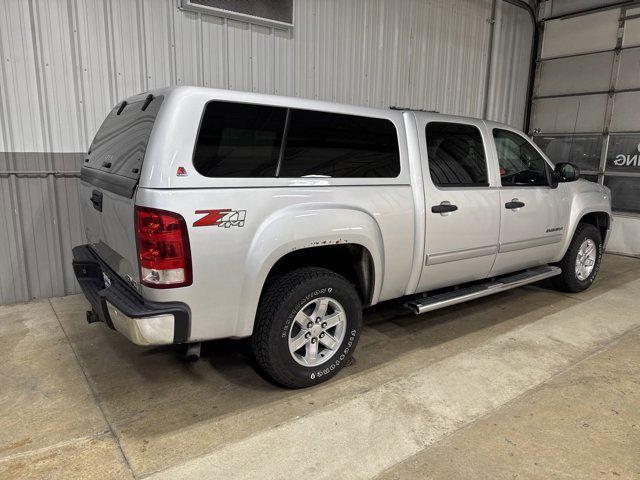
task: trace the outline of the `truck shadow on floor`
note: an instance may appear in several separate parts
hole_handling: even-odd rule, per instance
[[[482,330],[493,328],[502,332],[529,323],[573,305],[577,301],[585,300],[609,291],[640,277],[640,269],[630,268],[620,274],[620,268],[616,269],[616,275],[612,275],[605,269],[590,291],[579,294],[565,294],[556,292],[551,282],[547,280],[532,285],[421,315],[414,315],[404,307],[405,298],[381,303],[365,310],[363,317],[363,332],[352,363],[333,382],[378,367],[414,350],[424,350],[472,335],[479,335]],[[277,387],[261,374],[253,358],[248,340],[225,340],[204,342],[200,363],[205,363],[231,384],[246,385],[259,390],[271,390]],[[182,356],[184,351],[182,347],[163,347],[147,350],[144,355],[169,354],[190,374],[194,373],[193,365],[183,361]],[[256,377],[247,383],[247,376]],[[486,332],[491,335],[497,332]]]
[[[589,291],[578,294],[569,294],[557,291],[549,279],[528,286],[416,316],[404,307],[405,298],[384,302],[365,310],[363,317],[363,333],[352,363],[336,379],[362,373],[393,361],[397,357],[418,350],[428,350],[442,344],[457,341],[463,346],[466,337],[475,335],[479,340],[484,336],[494,335],[534,321],[573,305],[577,302],[588,300],[620,287],[628,282],[640,278],[640,260],[607,255],[599,277]],[[270,386],[270,381],[262,375],[254,361],[248,342],[224,340],[205,344],[203,357],[230,382],[237,383],[236,379],[225,374],[229,367],[238,362],[246,362]],[[482,335],[482,330],[490,330]]]

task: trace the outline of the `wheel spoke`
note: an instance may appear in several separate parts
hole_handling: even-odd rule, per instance
[[[307,328],[307,324],[311,321],[311,318],[302,311],[301,311],[294,317],[294,321],[296,322],[305,329]]]
[[[319,318],[317,317],[323,318],[326,314],[327,308],[329,303],[329,299],[327,298],[321,298],[317,303],[316,308],[312,316],[315,318]]]
[[[305,345],[308,341],[309,340],[305,337],[306,333],[307,332],[303,330],[299,332],[297,336],[290,340],[290,347],[291,351],[295,352],[297,351]]]
[[[337,339],[330,334],[325,332],[325,334],[321,339],[320,337],[320,342],[324,344],[325,346],[331,350],[335,350],[337,348],[338,344],[338,343]]]
[[[313,363],[317,359],[318,349],[318,343],[309,342],[306,349],[305,360],[309,363]]]
[[[585,266],[589,267],[594,265],[595,263],[594,259],[588,258],[585,261]]]
[[[326,323],[325,330],[333,327],[337,325],[343,321],[344,320],[344,316],[343,312],[339,311],[323,319],[323,323]]]

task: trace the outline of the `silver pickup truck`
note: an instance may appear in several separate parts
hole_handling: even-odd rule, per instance
[[[588,288],[595,278],[611,225],[610,191],[606,187],[580,179],[578,168],[568,163],[552,164],[534,143],[517,130],[498,123],[420,111],[368,108],[294,98],[193,87],[176,87],[138,95],[115,105],[98,131],[82,166],[80,194],[87,244],[73,248],[75,275],[93,309],[86,313],[89,322],[101,321],[139,345],[187,344],[195,357],[202,340],[249,337],[259,367],[278,384],[293,388],[314,385],[335,375],[353,356],[362,326],[362,308],[404,296],[407,308],[419,314],[551,277],[557,288],[574,293]]]

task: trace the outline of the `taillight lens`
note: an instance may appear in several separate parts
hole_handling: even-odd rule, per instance
[[[157,209],[136,206],[135,215],[136,237],[141,283],[147,286],[157,288],[172,288],[192,285],[192,268],[188,235],[186,223],[182,216],[176,213]]]

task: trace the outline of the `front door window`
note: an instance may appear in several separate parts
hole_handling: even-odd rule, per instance
[[[517,134],[508,130],[494,129],[493,132],[499,163],[501,182],[503,186],[548,186],[548,164],[528,140]]]

